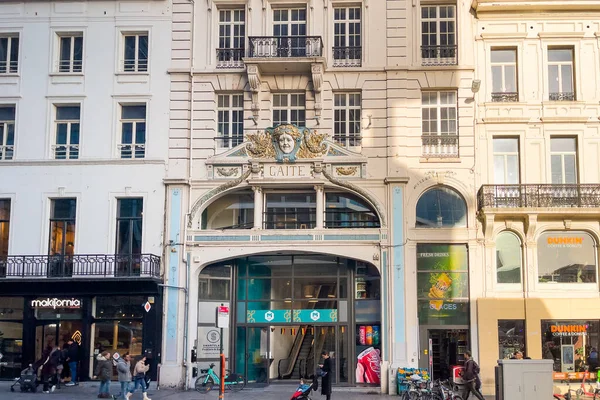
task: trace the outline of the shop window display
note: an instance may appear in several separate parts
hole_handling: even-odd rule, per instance
[[[600,321],[596,320],[541,320],[542,344],[542,357],[545,359],[550,359],[554,360],[555,379],[565,379],[560,373],[570,373],[583,372],[588,368],[593,371],[600,366],[598,355],[598,351],[600,343]],[[581,377],[575,375],[576,379]]]
[[[497,283],[521,283],[522,259],[521,242],[518,236],[511,232],[506,231],[500,233],[496,239],[496,261]]]
[[[527,355],[525,344],[525,320],[498,320],[499,359],[509,359],[514,356],[515,352],[519,351],[526,355]]]
[[[552,231],[543,233],[538,240],[538,279],[540,283],[552,284],[561,283],[593,283],[597,282],[596,259],[597,246],[595,241],[589,233],[582,231]]]
[[[22,325],[24,300],[19,297],[0,297],[0,352],[3,356],[0,362],[0,379],[12,379],[19,376],[22,367],[23,323]]]

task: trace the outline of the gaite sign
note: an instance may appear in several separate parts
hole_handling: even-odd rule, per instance
[[[37,299],[31,301],[31,308],[50,308],[54,309],[59,308],[81,308],[81,300],[72,298],[70,299],[48,298],[44,299]]]

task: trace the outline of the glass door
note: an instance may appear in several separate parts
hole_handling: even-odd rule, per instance
[[[246,330],[246,355],[247,359],[246,366],[246,376],[249,383],[261,383],[268,384],[269,378],[269,369],[273,361],[268,350],[269,346],[268,327],[248,327]]]

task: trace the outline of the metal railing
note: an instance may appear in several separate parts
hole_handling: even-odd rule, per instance
[[[600,207],[600,184],[508,184],[506,185],[482,185],[478,192],[477,198],[478,202],[478,210],[485,208],[517,208],[540,207],[556,207],[581,208]]]
[[[13,159],[14,151],[14,145],[0,145],[0,160],[11,160]]]
[[[236,68],[240,68],[244,67],[243,59],[245,50],[244,48],[216,48],[217,56],[217,68],[221,69]]]
[[[145,144],[118,144],[117,146],[122,158],[145,158]]]
[[[459,139],[458,135],[422,135],[422,153],[423,157],[449,158],[458,157],[459,155]]]
[[[160,278],[160,257],[152,254],[107,254],[77,255],[17,255],[0,258],[0,277],[43,278],[88,277],[147,277]]]
[[[53,151],[55,159],[78,159],[79,153],[79,144],[68,145],[59,144],[51,146]]]
[[[0,61],[0,74],[8,74],[17,73],[18,71],[18,61],[12,60],[8,61]]]
[[[556,93],[550,93],[549,96],[549,100],[552,101],[575,101],[575,93],[573,92],[560,92]]]
[[[421,46],[421,51],[422,65],[427,66],[450,65],[457,65],[457,45],[440,45],[436,46]]]
[[[333,47],[333,67],[360,67],[362,58],[362,47]]]
[[[280,58],[303,57],[318,57],[322,56],[323,45],[321,37],[315,36],[289,36],[285,37],[249,37],[249,48],[248,57],[253,58]]]
[[[518,102],[518,93],[516,92],[492,92],[492,102]]]

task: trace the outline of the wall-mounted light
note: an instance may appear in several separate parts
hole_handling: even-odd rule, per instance
[[[471,90],[473,94],[477,93],[480,89],[481,84],[481,80],[479,79],[475,79],[472,81]]]

